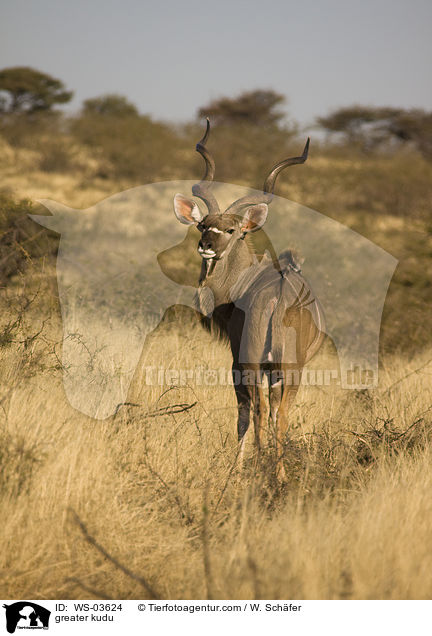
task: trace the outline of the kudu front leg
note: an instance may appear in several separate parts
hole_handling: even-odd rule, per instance
[[[238,435],[239,441],[243,440],[246,433],[249,427],[250,419],[250,408],[253,407],[253,416],[255,440],[256,447],[259,453],[263,445],[263,437],[268,415],[267,404],[262,383],[262,375],[259,368],[252,368],[248,367],[244,376],[233,371],[233,378],[237,376],[242,378],[241,382],[236,384],[236,393],[239,411],[238,420]]]
[[[268,418],[268,414],[267,401],[265,396],[261,378],[258,378],[257,382],[254,387],[253,394],[253,417],[254,423],[255,443],[258,453],[261,451],[264,441],[264,433]]]
[[[238,407],[238,412],[237,429],[239,445],[239,464],[242,464],[244,451],[245,435],[249,427],[250,419],[250,410],[252,401],[252,397],[248,386],[243,382],[242,371],[240,367],[234,364],[232,368],[233,383],[235,390]]]

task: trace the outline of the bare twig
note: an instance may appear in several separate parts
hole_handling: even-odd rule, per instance
[[[146,454],[146,465],[152,475],[157,478],[165,489],[168,494],[172,496],[177,506],[180,513],[180,517],[186,520],[187,524],[191,524],[193,522],[193,518],[190,513],[185,509],[179,496],[169,485],[158,472],[154,469],[150,463],[147,453]]]
[[[263,598],[261,592],[258,574],[258,568],[256,563],[254,559],[250,556],[249,549],[248,545],[248,551],[247,564],[250,571],[253,584],[254,594],[254,599],[257,600]]]
[[[125,406],[129,406],[138,407],[142,405],[134,403],[128,402],[124,402],[118,404],[115,409],[114,416],[113,415],[114,419],[117,415],[121,407]]]
[[[42,333],[45,327],[45,325],[50,319],[51,318],[47,318],[43,320],[40,330],[31,336],[26,337],[24,340],[18,342],[24,345],[25,348],[28,348]]]
[[[176,404],[165,407],[160,408],[155,411],[146,413],[145,417],[155,417],[165,415],[171,415],[176,414],[187,411],[191,409],[198,403],[194,402],[190,404],[184,403]]]
[[[228,485],[238,461],[240,454],[241,450],[241,446],[239,443],[237,449],[234,460],[230,468],[224,485],[220,493],[219,497],[213,510],[211,516],[211,520],[214,517],[223,498]]]
[[[203,508],[202,531],[201,536],[202,540],[204,575],[206,587],[206,595],[208,600],[214,599],[213,580],[211,567],[210,552],[208,536],[208,507],[207,503],[208,485],[206,485],[203,494]]]
[[[107,552],[105,548],[97,542],[95,538],[88,532],[87,528],[75,511],[71,508],[68,508],[73,519],[80,529],[86,541],[92,546],[118,569],[123,572],[126,576],[140,584],[153,599],[162,598],[155,590],[154,588],[145,578],[134,573],[121,563],[117,559]]]
[[[147,418],[151,418],[161,416],[171,415],[180,413],[185,412],[193,408],[198,402],[195,402],[191,404],[183,403],[171,405],[164,407],[162,407],[154,411],[145,413],[143,417]],[[139,404],[127,402],[117,404],[114,415],[115,418],[119,411],[122,406],[126,406],[139,407],[143,405]]]
[[[82,582],[82,581],[75,577],[70,577],[64,580],[67,582],[74,583],[80,587],[85,591],[91,593],[97,599],[102,599],[111,600],[112,596],[109,595],[105,592],[87,585]]]

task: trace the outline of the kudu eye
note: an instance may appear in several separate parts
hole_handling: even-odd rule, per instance
[[[234,229],[225,230],[227,231],[225,232],[232,235],[233,234],[235,230]]]

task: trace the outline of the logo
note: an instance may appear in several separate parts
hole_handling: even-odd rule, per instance
[[[3,606],[6,612],[6,627],[8,632],[12,634],[17,629],[48,629],[50,616],[51,612],[45,608],[35,603],[27,601],[21,601],[8,605],[4,604]]]

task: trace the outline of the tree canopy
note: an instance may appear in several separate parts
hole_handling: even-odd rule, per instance
[[[421,109],[407,109],[387,107],[372,107],[356,105],[335,110],[325,117],[321,117],[317,119],[318,124],[327,131],[341,133],[349,143],[359,144],[365,149],[371,149],[387,142],[410,143],[428,159],[432,159],[432,113]]]
[[[69,102],[73,96],[73,92],[65,90],[63,82],[47,74],[28,67],[12,67],[0,70],[0,112],[19,113],[25,112],[30,113],[41,111],[50,111],[55,105]]]
[[[324,117],[320,117],[316,120],[320,126],[331,132],[340,132],[345,134],[349,141],[357,141],[359,137],[363,136],[364,125],[380,122],[386,122],[390,118],[397,116],[400,111],[399,109],[378,107],[371,107],[355,105],[353,106],[340,108],[333,111],[328,115]]]
[[[284,96],[272,90],[255,90],[244,92],[235,98],[224,97],[214,100],[199,109],[198,113],[199,117],[210,117],[213,123],[220,125],[233,125],[241,123],[245,123],[257,126],[277,126],[284,119],[284,114],[280,107],[286,100]]]
[[[108,94],[85,100],[83,104],[83,115],[104,115],[116,117],[123,117],[138,116],[139,114],[136,106],[129,101],[126,97],[116,94]]]

